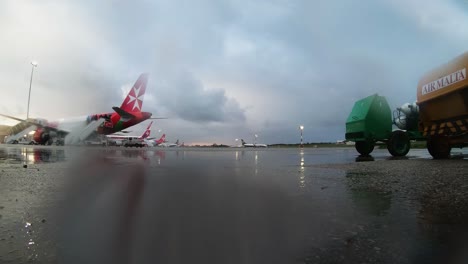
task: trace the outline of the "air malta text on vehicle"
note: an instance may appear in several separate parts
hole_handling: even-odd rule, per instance
[[[466,79],[466,68],[462,68],[464,69],[459,70],[448,75],[442,77],[436,80],[426,84],[422,86],[422,95],[424,95],[438,90],[446,87],[452,84],[462,81]]]

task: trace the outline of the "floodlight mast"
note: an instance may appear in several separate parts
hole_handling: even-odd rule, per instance
[[[26,119],[29,119],[29,114],[30,98],[31,91],[33,76],[34,68],[37,67],[38,63],[35,61],[33,61],[31,62],[32,68],[30,80],[29,92],[28,97],[27,111],[27,115]]]

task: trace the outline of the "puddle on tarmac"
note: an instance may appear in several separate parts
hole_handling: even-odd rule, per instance
[[[71,185],[70,190],[56,185],[57,181],[46,182],[47,177],[30,177],[37,188],[19,188],[25,179],[12,177],[12,182],[1,181],[4,190],[0,205],[9,208],[16,204],[15,198],[28,200],[34,220],[21,218],[24,207],[19,205],[13,210],[0,210],[4,216],[0,232],[5,241],[0,241],[0,245],[14,240],[21,246],[6,246],[5,250],[13,251],[11,259],[25,260],[21,256],[35,257],[38,253],[37,261],[54,260],[52,251],[65,248],[71,261],[77,252],[89,259],[95,254],[117,256],[119,252],[136,253],[138,260],[156,262],[171,257],[189,262],[209,255],[214,262],[234,253],[240,263],[254,253],[267,256],[271,263],[276,263],[275,254],[282,254],[283,250],[293,245],[294,256],[284,263],[435,263],[448,251],[449,244],[460,236],[450,237],[454,230],[451,225],[443,224],[445,219],[430,210],[433,206],[409,199],[378,185],[366,185],[376,172],[361,173],[336,169],[317,168],[310,165],[328,163],[354,163],[356,156],[355,150],[294,149],[282,150],[162,150],[158,149],[130,150],[115,148],[94,150],[103,153],[110,162],[94,161],[101,166],[99,171],[84,180],[87,167],[77,172],[74,178],[83,184]],[[25,159],[31,162],[48,163],[70,159],[70,151],[62,149],[14,150],[0,148],[0,162],[21,162]],[[41,225],[39,216],[48,210],[66,210],[66,221],[62,222],[51,217]],[[374,159],[387,162],[388,154],[377,150]],[[144,176],[140,175],[119,175],[125,172],[145,172]],[[47,176],[54,178],[53,166],[44,166],[52,171]],[[19,230],[12,239],[8,238],[12,230]],[[59,207],[53,202],[58,200],[64,202]],[[54,226],[67,227],[61,230],[53,230]],[[126,239],[121,243],[115,243],[122,236]],[[89,243],[97,247],[89,251]],[[54,236],[66,237],[63,241]],[[141,179],[135,186],[134,179]]]
[[[46,163],[61,162],[66,160],[65,151],[64,149],[49,148],[27,147],[18,147],[12,148],[12,147],[6,148],[0,148],[0,163],[23,163],[27,164]]]

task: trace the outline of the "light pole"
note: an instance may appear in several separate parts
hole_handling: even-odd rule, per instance
[[[256,145],[256,141],[258,136],[256,133],[254,136],[254,147]]]
[[[32,68],[30,80],[29,93],[28,98],[27,113],[27,117],[26,119],[30,118],[29,117],[29,113],[30,97],[32,84],[34,68],[38,65],[36,61],[33,61],[31,62]]]
[[[300,132],[300,137],[301,135],[300,142],[300,146],[302,149],[303,145],[303,132],[304,126],[302,125],[299,126]]]

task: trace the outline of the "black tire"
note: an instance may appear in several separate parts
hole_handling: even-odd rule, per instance
[[[399,130],[397,130],[392,132],[389,139],[387,143],[387,148],[389,152],[392,156],[399,157],[405,156],[409,151],[411,146],[408,134],[406,132]]]
[[[373,151],[374,147],[374,142],[365,140],[367,141],[358,141],[355,143],[355,147],[356,149],[361,155],[366,156],[370,154]]]
[[[429,152],[434,159],[446,159],[450,158],[450,154],[451,148],[448,138],[445,136],[432,136],[428,138],[427,143],[427,148]]]

